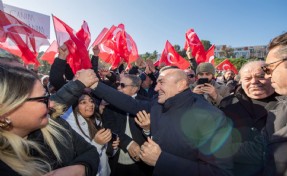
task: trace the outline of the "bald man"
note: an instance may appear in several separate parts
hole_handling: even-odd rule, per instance
[[[100,82],[94,85],[94,93],[120,109],[130,113],[130,117],[135,117],[138,112],[143,110],[150,112],[151,124],[150,136],[145,143],[141,146],[140,159],[149,165],[154,166],[153,175],[206,175],[211,176],[216,175],[220,176],[227,175],[231,175],[232,163],[230,160],[231,151],[230,142],[230,136],[231,126],[229,121],[220,110],[210,104],[201,96],[191,92],[188,85],[188,79],[184,71],[177,68],[167,67],[163,67],[160,72],[155,89],[158,93],[158,97],[156,97],[150,102],[144,102],[134,99],[106,86]]]

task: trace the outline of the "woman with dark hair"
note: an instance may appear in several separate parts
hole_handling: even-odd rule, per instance
[[[5,65],[0,65],[0,176],[40,176],[44,175],[63,176],[82,176],[87,175],[91,176],[96,175],[99,163],[99,156],[96,149],[79,136],[65,121],[60,118],[50,118],[49,111],[50,107],[54,109],[54,115],[61,113],[56,111],[61,108],[57,107],[53,101],[49,102],[49,95],[44,94],[46,91],[35,73],[24,68],[20,67],[12,67]],[[84,74],[83,70],[79,77],[95,81],[96,79],[91,70]],[[78,80],[70,84],[77,84],[83,87],[89,86],[94,82],[82,82]]]
[[[91,96],[87,88],[79,99],[77,103],[72,106],[62,117],[69,123],[74,130],[78,133],[88,142],[89,142],[96,147],[100,156],[100,164],[99,169],[97,175],[102,176],[106,176],[110,175],[110,166],[109,168],[107,153],[106,155],[107,144],[112,138],[112,134],[110,129],[106,129],[102,127],[102,121],[101,116],[98,111],[98,107],[96,103],[95,104],[95,99]],[[119,139],[115,140],[117,141],[113,141],[113,147],[116,151],[119,144]]]

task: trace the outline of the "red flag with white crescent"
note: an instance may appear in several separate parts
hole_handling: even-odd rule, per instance
[[[32,64],[39,65],[37,58],[38,53],[40,46],[45,45],[49,45],[49,41],[45,35],[33,29],[26,24],[19,20],[13,16],[2,11],[0,11],[0,46],[1,48],[10,52],[18,56],[22,59],[25,64]]]
[[[206,53],[206,61],[204,62],[212,63],[210,64],[214,65],[214,55],[215,45],[212,45]]]
[[[206,61],[206,53],[204,49],[204,47],[196,33],[195,34],[194,29],[189,29],[186,33],[186,40],[185,45],[184,47],[186,51],[188,46],[191,48],[193,57],[195,57],[197,63],[199,64]]]
[[[77,33],[69,26],[61,20],[55,16],[53,16],[54,27],[55,29],[57,41],[59,46],[61,46],[65,43],[66,44],[69,51],[69,55],[67,57],[67,61],[71,68],[74,73],[75,73],[79,70],[84,69],[88,69],[92,67],[88,51],[86,46],[89,42],[89,38],[90,38],[88,33],[84,34],[83,35],[79,34],[80,38],[78,38]],[[83,30],[84,33],[87,32],[87,26]],[[88,25],[84,22],[82,27]]]
[[[225,60],[218,64],[215,68],[218,70],[224,71],[231,70],[236,74],[238,74],[238,72],[235,66],[227,59],[225,59]]]
[[[179,55],[175,50],[173,46],[172,46],[168,40],[167,39],[165,47],[162,53],[158,63],[160,65],[161,63],[165,63],[166,66],[171,65],[176,66],[183,70],[188,68],[190,65],[190,63]]]
[[[99,45],[99,43],[101,43],[103,39],[109,30],[108,28],[103,28],[102,30],[95,40],[92,45],[92,49],[93,48],[97,45]]]

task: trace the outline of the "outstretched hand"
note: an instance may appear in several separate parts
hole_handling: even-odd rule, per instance
[[[64,44],[58,48],[58,52],[59,52],[58,58],[63,59],[61,60],[66,60],[67,56],[69,55],[69,51],[66,45]]]
[[[136,115],[138,116],[135,119],[135,121],[140,127],[146,131],[149,131],[150,129],[150,114],[148,113],[144,110],[143,111],[139,111]]]

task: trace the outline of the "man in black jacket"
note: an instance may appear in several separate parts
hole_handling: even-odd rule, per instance
[[[264,61],[250,61],[241,68],[239,73],[240,75],[241,86],[236,93],[229,96],[223,99],[220,104],[219,107],[228,117],[232,119],[234,126],[233,140],[234,146],[237,146],[245,143],[251,143],[256,144],[252,147],[245,148],[245,150],[235,147],[234,168],[234,175],[239,176],[256,175],[261,176],[264,165],[264,141],[260,139],[260,132],[265,126],[268,113],[268,108],[271,103],[275,101],[276,94],[271,86],[270,78],[265,78],[261,66],[265,65]],[[243,151],[249,151],[247,152],[241,152]]]
[[[138,176],[151,175],[152,168],[141,161],[139,157],[140,151],[140,147],[146,140],[142,132],[142,130],[136,123],[134,119],[135,114],[130,114],[119,109],[109,104],[104,110],[103,115],[103,122],[104,126],[111,129],[115,133],[119,135],[120,140],[119,149],[116,155],[110,158],[111,176],[123,176],[121,175],[129,176],[136,175]],[[121,75],[120,82],[117,88],[119,91],[138,100],[148,100],[148,98],[142,96],[137,94],[141,84],[141,80],[138,76],[126,74],[127,75]]]
[[[141,146],[140,158],[149,165],[154,166],[153,175],[204,175],[209,176],[216,175],[221,176],[228,175],[232,175],[231,147],[231,143],[230,133],[232,128],[230,122],[221,111],[207,102],[203,97],[192,93],[189,88],[186,74],[181,69],[166,67],[161,70],[155,90],[159,93],[158,97],[149,102],[136,100],[112,89],[99,82],[93,85],[95,94],[100,97],[119,108],[131,114],[135,114],[141,110],[145,110],[150,113],[151,123],[151,138]]]

